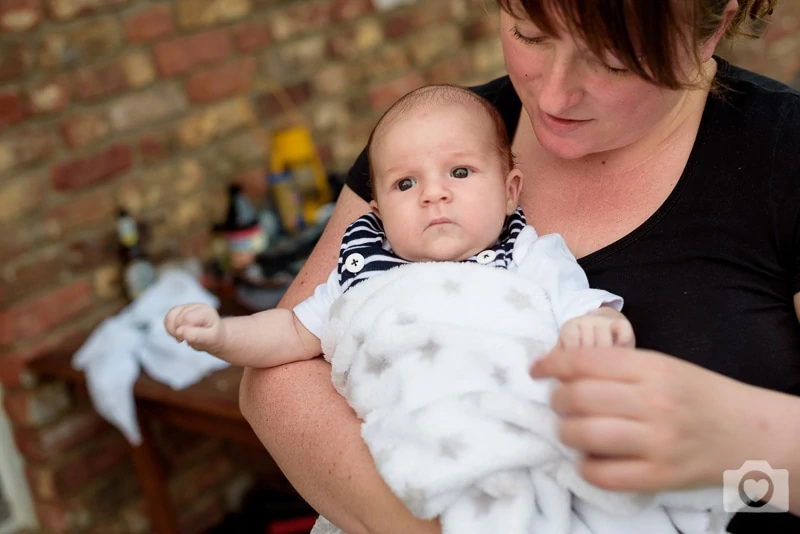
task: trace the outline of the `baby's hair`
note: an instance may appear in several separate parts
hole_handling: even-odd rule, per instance
[[[460,104],[464,105],[477,104],[484,111],[486,116],[492,123],[494,132],[493,138],[494,149],[499,153],[504,174],[509,172],[515,165],[514,156],[511,149],[511,145],[505,124],[498,110],[486,99],[467,89],[456,85],[444,84],[437,84],[423,86],[408,93],[396,101],[380,118],[371,132],[367,145],[367,152],[369,163],[369,184],[374,198],[375,188],[375,174],[372,162],[372,147],[380,137],[383,130],[391,125],[405,113],[419,108],[423,106],[435,107],[451,104]]]

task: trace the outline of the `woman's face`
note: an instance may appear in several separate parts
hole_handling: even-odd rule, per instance
[[[659,88],[624,70],[620,62],[611,57],[603,58],[594,57],[584,44],[576,41],[564,30],[558,37],[548,37],[527,19],[517,19],[501,9],[501,41],[508,73],[521,99],[540,144],[548,151],[560,158],[573,159],[626,147],[642,139],[659,128],[668,126],[671,114],[677,110],[685,92]]]

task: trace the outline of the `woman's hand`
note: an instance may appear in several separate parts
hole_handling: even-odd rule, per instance
[[[739,468],[745,459],[768,459],[763,442],[768,439],[761,419],[770,404],[769,392],[736,381],[673,357],[651,351],[615,348],[555,350],[533,366],[531,374],[535,378],[552,377],[562,382],[552,396],[552,407],[560,415],[559,436],[563,443],[583,453],[580,472],[587,481],[603,488],[625,491],[663,491],[722,484],[724,470]]]

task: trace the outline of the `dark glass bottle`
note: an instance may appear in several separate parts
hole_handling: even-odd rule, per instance
[[[119,210],[117,222],[117,231],[119,246],[119,252],[122,265],[122,280],[125,293],[130,300],[134,300],[151,284],[155,281],[156,275],[154,267],[149,257],[142,247],[137,222],[126,210]]]

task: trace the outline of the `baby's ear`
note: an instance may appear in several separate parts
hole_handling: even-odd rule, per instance
[[[511,215],[517,208],[520,194],[522,189],[523,175],[519,169],[513,168],[508,174],[505,181],[505,184],[507,196],[507,215]]]
[[[375,200],[371,200],[369,204],[372,212],[373,213],[378,217],[380,218],[380,214],[377,202]]]

